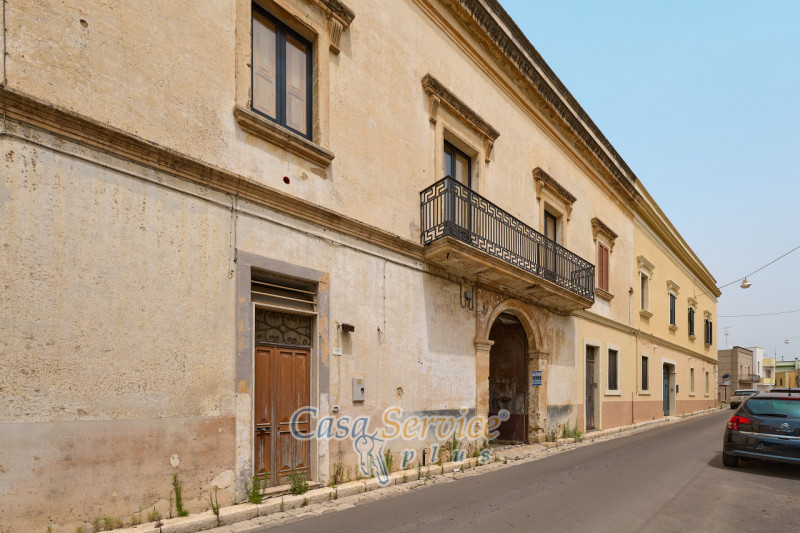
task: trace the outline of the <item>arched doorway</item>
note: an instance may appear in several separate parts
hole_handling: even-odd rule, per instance
[[[662,392],[663,412],[664,416],[672,416],[676,414],[675,408],[676,400],[675,367],[676,365],[664,362],[663,367]]]
[[[489,356],[489,416],[497,415],[499,411],[504,409],[509,412],[510,418],[500,424],[498,442],[521,443],[527,442],[528,428],[528,343],[525,329],[517,317],[509,313],[502,313],[493,321],[488,338],[493,342]]]

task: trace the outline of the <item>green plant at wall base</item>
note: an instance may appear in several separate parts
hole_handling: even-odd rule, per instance
[[[173,474],[173,479],[172,484],[175,497],[175,506],[177,513],[179,517],[184,517],[189,514],[187,510],[183,507],[182,492],[182,484],[179,480],[177,474]]]
[[[385,465],[387,469],[387,472],[391,473],[392,471],[393,461],[393,457],[391,453],[391,449],[389,448],[388,448],[385,454]]]
[[[304,472],[297,472],[292,466],[290,473],[290,492],[295,495],[303,494],[308,491],[309,487],[306,477]]]
[[[262,493],[262,481],[260,476],[254,475],[252,478],[252,484],[245,486],[246,491],[246,495],[249,502],[254,504],[258,504],[262,503],[263,498]],[[266,474],[268,477],[269,473]]]
[[[308,498],[304,498],[301,504],[301,508],[302,507],[308,506],[309,502]]]
[[[78,526],[76,528],[76,532],[74,533],[83,533],[83,526]]]
[[[215,486],[213,494],[209,494],[209,501],[210,507],[213,513],[216,517],[218,527],[220,524],[220,507],[218,502],[217,491],[219,490]]]
[[[285,510],[284,500],[282,496],[281,498],[280,509],[281,512],[284,512]]]
[[[338,488],[335,488],[334,496],[334,500],[338,500]]]
[[[97,533],[103,530],[102,529],[100,518],[95,518],[92,522],[92,533]]]

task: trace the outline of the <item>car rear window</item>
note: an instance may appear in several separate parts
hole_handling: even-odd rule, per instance
[[[796,399],[784,398],[752,398],[746,403],[746,407],[753,415],[775,415],[784,416],[788,418],[800,418],[800,398]]]
[[[736,391],[734,394],[734,396],[747,396],[751,395],[756,391]]]

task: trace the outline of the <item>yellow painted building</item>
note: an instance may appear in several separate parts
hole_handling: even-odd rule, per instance
[[[286,427],[297,408],[311,407],[317,415],[293,425],[312,431],[315,419],[369,417],[376,425],[387,408],[399,406],[408,417],[507,415],[498,440],[510,443],[537,442],[572,429],[610,428],[715,405],[716,289],[713,278],[614,148],[495,0],[233,0],[182,2],[24,0],[6,3],[6,64],[0,149],[0,276],[5,282],[0,309],[0,430],[0,531],[73,531],[101,515],[128,520],[140,509],[168,510],[171,475],[180,475],[189,511],[204,510],[214,486],[223,505],[243,500],[255,474],[277,492],[286,489],[292,468],[319,484],[355,475],[361,456],[352,439],[290,439]],[[431,433],[387,446],[421,456],[446,440]],[[476,438],[463,440],[471,450],[487,443]]]

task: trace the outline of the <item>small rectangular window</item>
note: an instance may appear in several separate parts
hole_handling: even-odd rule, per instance
[[[693,395],[695,392],[695,369],[691,367],[690,372],[690,391]]]
[[[545,230],[545,237],[557,243],[557,217],[550,213],[546,211],[544,216]]]
[[[707,344],[712,344],[712,336],[713,328],[711,320],[707,317],[704,322],[704,342]]]
[[[689,307],[688,312],[688,327],[690,336],[695,336],[695,311],[693,307]]]
[[[710,379],[709,372],[705,372],[705,393],[707,396],[710,392]]]
[[[311,139],[312,119],[312,44],[258,5],[253,4],[252,27],[252,109],[281,125],[307,138]]]
[[[598,264],[598,287],[607,292],[609,291],[609,248],[602,243],[598,242],[598,256],[597,260]]]
[[[649,391],[649,358],[642,355],[641,374],[641,387],[643,391]]]
[[[676,295],[671,293],[670,294],[670,301],[669,299],[670,305],[669,313],[670,321],[670,325],[676,325]]]
[[[608,374],[608,390],[619,390],[618,375],[618,354],[617,350],[609,349],[608,352],[608,366],[607,370]]]

